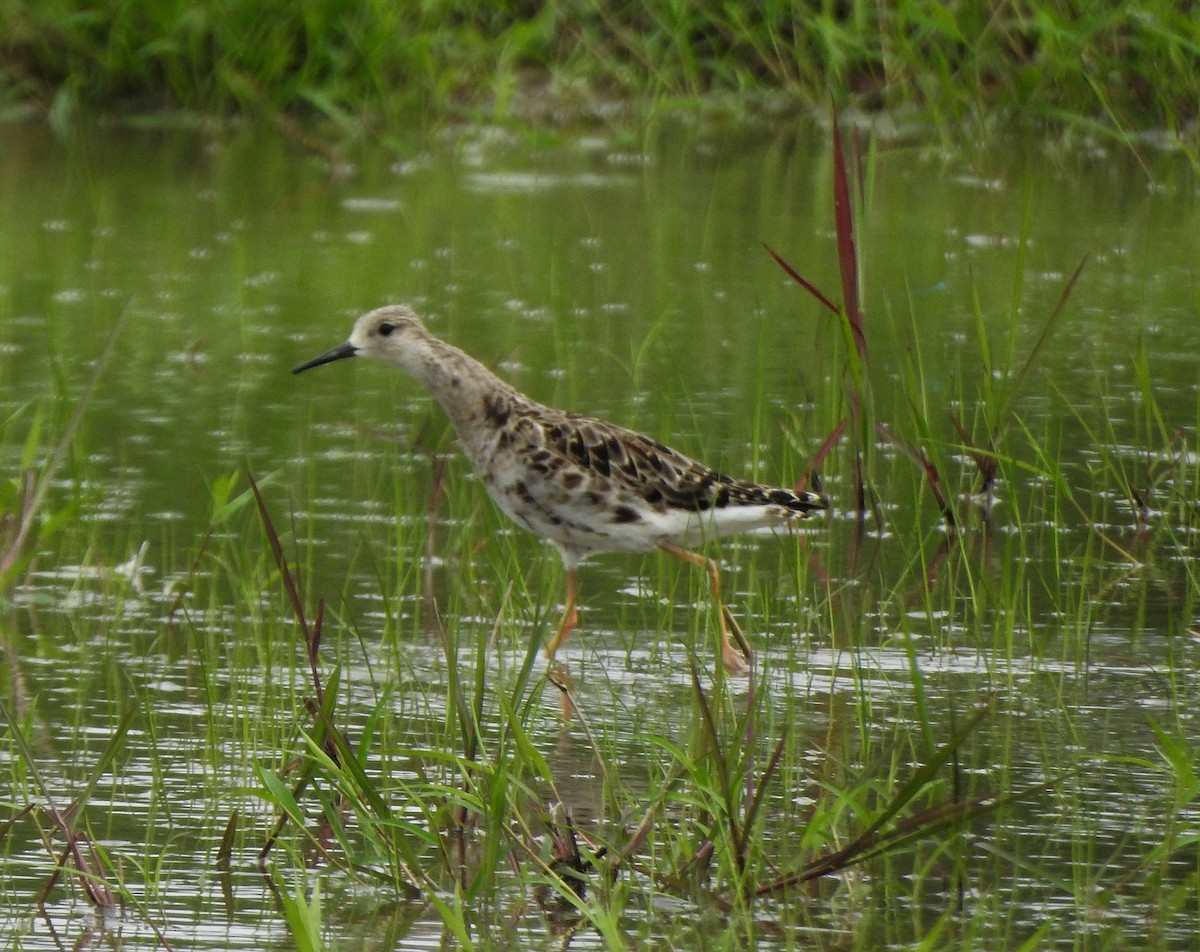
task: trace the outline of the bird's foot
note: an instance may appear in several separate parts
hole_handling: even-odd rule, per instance
[[[569,668],[564,663],[553,663],[547,675],[549,681],[560,693],[560,713],[564,721],[572,720],[576,710],[572,693],[573,681]]]
[[[722,645],[722,664],[727,674],[734,676],[742,676],[748,674],[750,667],[750,662],[735,645],[726,643]]]
[[[726,605],[721,604],[720,608],[721,612],[722,654],[722,664],[729,674],[737,676],[748,674],[753,664],[754,654],[748,641]]]

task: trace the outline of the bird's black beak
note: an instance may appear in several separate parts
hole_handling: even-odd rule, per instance
[[[347,342],[295,367],[292,371],[293,374],[298,374],[306,370],[338,360],[356,356],[358,348]]]

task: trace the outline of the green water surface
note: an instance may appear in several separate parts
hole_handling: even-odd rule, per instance
[[[62,806],[80,789],[131,698],[139,706],[129,738],[87,805],[91,834],[117,856],[142,908],[97,919],[78,887],[56,886],[42,915],[35,904],[53,864],[28,818],[4,829],[0,851],[0,930],[13,948],[55,948],[104,934],[122,947],[154,947],[150,918],[177,948],[291,948],[283,917],[254,862],[276,815],[258,796],[257,763],[282,771],[305,720],[308,670],[264,533],[251,505],[226,507],[257,476],[310,602],[327,600],[326,665],[340,667],[343,721],[355,729],[382,696],[395,723],[371,760],[385,777],[412,769],[394,747],[435,747],[445,718],[446,660],[430,624],[435,615],[458,630],[465,664],[484,638],[498,695],[557,616],[563,577],[554,551],[505,523],[459,456],[444,418],[415,383],[381,366],[344,362],[293,378],[290,367],[343,341],[356,314],[391,301],[412,302],[433,329],[539,400],[639,428],[732,474],[792,486],[842,420],[854,427],[843,328],[769,258],[764,243],[840,302],[828,131],[678,124],[629,138],[462,129],[394,146],[356,145],[337,169],[269,130],[92,129],[63,142],[38,126],[6,128],[0,156],[0,453],[15,508],[23,469],[47,461],[115,327],[114,349],[47,497],[39,534],[8,582],[0,628],[4,699]],[[805,751],[779,776],[762,842],[779,870],[819,843],[787,840],[824,786],[884,781],[891,746],[930,751],[982,702],[993,712],[961,763],[973,795],[1055,781],[1000,817],[940,837],[955,849],[763,900],[753,941],[764,948],[908,948],[950,922],[964,948],[1194,948],[1197,904],[1195,851],[1154,853],[1172,832],[1195,836],[1198,812],[1164,766],[1158,724],[1197,762],[1196,514],[1200,225],[1195,170],[1181,157],[1093,142],[1068,147],[1023,140],[958,151],[861,134],[850,142],[869,353],[869,463],[875,511],[855,517],[852,440],[846,435],[820,465],[834,515],[802,533],[715,545],[731,606],[760,654],[759,704]],[[691,672],[712,677],[714,636],[704,586],[667,559],[610,555],[583,568],[583,621],[563,652],[581,705],[620,770],[629,816],[617,816],[582,730],[560,716],[553,691],[533,700],[528,729],[580,825],[634,825],[663,767],[658,737],[682,745],[694,719]],[[333,947],[449,947],[440,918],[424,903],[330,872],[324,916]],[[700,895],[684,900],[647,874],[652,858],[621,887],[647,897],[618,919],[631,948],[748,941]],[[561,948],[563,939],[505,870],[477,904],[476,938],[483,947]],[[1020,381],[995,434],[1003,472],[989,513],[961,502],[977,472],[952,418],[983,448],[1006,385]],[[5,729],[2,820],[43,797]],[[932,457],[965,531],[948,535],[916,455]],[[1085,268],[1045,343],[1037,344],[1073,270]],[[238,811],[231,873],[217,870],[218,844]],[[603,947],[599,934],[583,927],[572,947]],[[746,706],[746,688],[733,684],[730,711]]]

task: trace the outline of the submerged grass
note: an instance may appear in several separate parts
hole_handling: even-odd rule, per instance
[[[498,6],[487,2],[365,3],[350,7],[326,0],[293,3],[141,2],[99,6],[75,0],[52,3],[15,0],[0,11],[0,93],[11,101],[40,102],[61,123],[80,107],[151,109],[181,108],[202,113],[263,112],[306,139],[295,117],[317,116],[349,133],[366,120],[462,115],[523,116],[556,122],[570,114],[609,112],[613,98],[649,101],[659,110],[713,96],[774,97],[822,107],[829,101],[875,109],[917,106],[949,133],[967,117],[988,125],[1005,116],[1079,126],[1131,141],[1140,129],[1182,132],[1195,120],[1200,91],[1192,64],[1200,47],[1200,30],[1189,11],[1165,0],[1098,4],[1036,0],[1001,3],[830,3],[781,0],[751,5],[689,5],[660,0],[633,5],[601,0],[572,0]]]
[[[658,599],[641,598],[612,619],[585,617],[588,642],[568,676],[538,661],[559,581],[501,521],[436,440],[422,436],[411,468],[396,465],[403,450],[361,432],[347,481],[359,496],[387,500],[387,517],[346,534],[345,578],[318,592],[320,522],[312,516],[315,478],[245,484],[242,472],[212,477],[209,527],[183,547],[162,623],[129,653],[98,652],[88,616],[67,623],[81,670],[66,741],[36,743],[34,704],[12,712],[3,744],[15,778],[5,792],[4,859],[14,858],[36,817],[52,819],[38,887],[62,869],[63,845],[96,845],[109,888],[152,909],[193,872],[170,864],[208,856],[230,899],[205,909],[204,925],[232,917],[256,863],[270,920],[300,948],[350,946],[362,920],[397,946],[420,924],[461,948],[559,948],[576,934],[607,947],[810,947],[815,933],[842,947],[1109,948],[1140,942],[1166,950],[1194,940],[1196,757],[1188,660],[1197,609],[1195,422],[1181,432],[1156,397],[1152,355],[1136,349],[1127,371],[1097,372],[1101,409],[1093,414],[1042,388],[1083,431],[1089,468],[1068,457],[1056,415],[1026,419],[1014,392],[1033,390],[1050,330],[1072,318],[1066,289],[1031,325],[1023,321],[1023,258],[1003,333],[994,340],[980,304],[972,359],[961,358],[952,384],[930,380],[916,307],[890,321],[908,357],[898,382],[881,378],[867,345],[890,330],[852,304],[863,270],[853,229],[869,212],[869,166],[856,178],[849,158],[834,189],[842,299],[820,295],[840,342],[795,438],[799,479],[822,478],[842,510],[829,526],[764,545],[733,543],[722,554],[738,564],[730,603],[752,614],[755,644],[786,639],[744,683],[706,674],[715,629],[701,583],[673,561],[645,560]],[[1170,591],[1171,622],[1129,634],[1162,639],[1162,664],[1128,674],[1096,664],[1092,643],[1107,615],[1162,588]],[[1102,695],[1145,688],[1155,714],[1097,735],[1089,720],[1113,716]],[[46,895],[90,895],[102,879],[78,864]],[[102,775],[137,790],[132,817],[95,795]],[[39,893],[0,873],[3,906],[34,909]],[[86,774],[74,827],[62,778],[73,768]],[[1114,398],[1134,408],[1135,453],[1125,452]],[[120,761],[136,729],[153,738],[136,767]],[[5,660],[16,685],[24,641],[6,631]],[[196,814],[180,806],[202,800],[207,844],[191,845]],[[145,703],[122,706],[137,664]],[[887,539],[900,539],[901,558],[884,558]]]
[[[15,573],[28,565],[36,551],[39,533],[51,534],[58,519],[46,512],[50,489],[67,461],[77,430],[89,407],[97,385],[112,356],[125,312],[123,307],[112,325],[103,348],[56,442],[48,449],[40,444],[44,407],[24,408],[32,418],[23,444],[18,477],[9,484],[0,503],[0,574],[0,588],[11,585]],[[19,411],[9,421],[10,426],[22,415]]]
[[[175,614],[206,677],[211,742],[198,753],[215,810],[213,860],[244,871],[248,856],[272,842],[266,886],[278,899],[278,919],[301,948],[336,947],[349,925],[334,896],[374,897],[356,913],[386,919],[397,902],[408,925],[432,915],[462,948],[549,947],[574,931],[589,930],[611,949],[645,938],[674,948],[724,942],[794,946],[812,930],[848,930],[850,948],[919,940],[979,948],[1056,942],[1074,930],[1069,921],[1020,925],[1004,912],[1032,882],[1077,901],[1082,911],[1136,901],[1162,923],[1161,948],[1172,948],[1170,924],[1195,901],[1192,881],[1178,871],[1195,839],[1188,823],[1197,762],[1185,726],[1156,728],[1162,760],[1110,758],[1157,778],[1166,809],[1160,844],[1143,852],[1099,843],[1088,817],[1096,781],[1080,782],[1092,767],[1063,757],[1067,738],[1022,695],[1059,696],[1058,714],[1070,718],[1072,688],[1036,687],[1010,671],[1051,648],[1030,640],[1034,615],[1022,551],[1054,538],[1034,518],[1050,505],[1069,518],[1068,482],[1044,436],[1015,426],[997,460],[998,486],[1021,483],[1027,442],[1047,449],[1035,462],[1044,489],[1021,502],[1016,532],[997,536],[979,506],[955,526],[914,540],[907,576],[896,579],[871,562],[869,538],[836,530],[829,545],[783,544],[796,592],[813,601],[818,617],[803,628],[838,634],[852,648],[839,663],[860,686],[851,703],[832,691],[824,700],[796,680],[800,665],[770,656],[748,689],[690,674],[654,705],[661,715],[627,699],[625,724],[604,698],[630,690],[619,673],[586,669],[581,684],[538,669],[536,629],[550,625],[549,584],[522,588],[524,552],[510,536],[493,537],[482,560],[472,549],[475,487],[447,486],[433,504],[466,517],[464,526],[442,526],[439,556],[451,559],[426,603],[421,572],[411,566],[381,569],[396,593],[386,669],[368,645],[378,620],[324,615],[293,567],[311,563],[311,553],[269,527],[258,559],[253,523],[271,527],[287,497],[248,497],[226,482],[214,487],[214,511],[232,532],[197,541],[207,568],[191,576],[192,596]],[[1100,539],[1093,554],[1048,582],[1063,618],[1063,658],[1085,659],[1092,596],[1120,572]],[[980,712],[972,695],[945,701],[929,640],[940,649],[974,644],[984,658],[999,647],[989,709]],[[905,651],[907,690],[890,698],[866,658],[881,623]],[[177,875],[108,845],[104,870],[119,869],[130,895],[157,894]],[[925,470],[881,451],[876,490],[883,500],[922,492]],[[652,658],[679,657],[679,647],[660,643],[683,619],[664,610],[641,635]],[[424,558],[424,518],[381,535],[382,545]],[[213,581],[253,610],[230,630],[208,615],[227,611],[205,593]],[[59,800],[29,789],[13,796],[6,840],[32,820],[23,803]],[[900,904],[942,911],[925,923],[879,914]],[[1038,833],[1027,825],[1019,797],[1050,818]],[[173,730],[161,712],[132,722],[157,734]],[[712,657],[707,635],[698,634],[685,664]],[[221,668],[251,676],[226,697]],[[46,755],[19,745],[17,761],[31,771]],[[1026,761],[1030,718],[1044,757]],[[258,724],[230,745],[229,721]],[[553,712],[568,691],[574,715],[565,723]],[[309,686],[306,691],[265,691],[267,681]],[[169,777],[171,754],[155,756],[155,773]],[[99,879],[75,879],[55,887],[85,890]],[[97,761],[118,776],[124,768],[104,754]],[[664,905],[689,912],[667,921],[658,911]],[[166,786],[151,813],[170,811]],[[1007,902],[988,898],[996,883],[1005,884]],[[514,584],[480,585],[494,571]],[[763,553],[738,556],[761,570]],[[1126,786],[1117,776],[1109,790],[1117,798]],[[938,525],[940,505],[921,509]],[[902,418],[898,438],[914,439]],[[765,590],[761,602],[785,611]],[[912,531],[890,516],[891,531]]]
[[[840,711],[831,695],[824,726],[809,729],[797,711],[813,711],[791,673],[766,666],[740,688],[719,677],[707,684],[694,668],[707,635],[691,630],[690,675],[677,689],[667,721],[629,739],[602,719],[594,687],[583,691],[555,671],[536,673],[537,637],[515,653],[502,648],[514,634],[548,624],[536,588],[528,589],[511,536],[492,536],[487,563],[510,583],[489,591],[473,573],[480,560],[470,533],[453,527],[440,552],[456,553],[449,593],[416,582],[426,575],[401,558],[399,591],[423,590],[421,608],[410,602],[395,635],[431,639],[437,681],[397,656],[395,672],[405,689],[382,690],[364,722],[341,712],[344,653],[329,670],[304,618],[308,609],[261,494],[255,493],[283,590],[305,636],[314,696],[294,748],[283,758],[296,780],[259,766],[260,793],[279,813],[270,843],[290,828],[290,847],[272,860],[283,869],[314,855],[349,877],[383,884],[432,911],[462,947],[504,947],[537,908],[552,931],[594,930],[608,947],[625,947],[632,926],[665,900],[709,909],[717,919],[701,930],[743,943],[814,927],[813,912],[794,894],[807,882],[835,877],[837,890],[886,904],[919,901],[943,907],[943,916],[918,934],[930,945],[956,930],[966,945],[1033,945],[1058,935],[1052,926],[962,916],[976,880],[1020,870],[1030,881],[1052,884],[1089,908],[1100,882],[1113,895],[1132,881],[1107,882],[1105,870],[1163,867],[1158,851],[1130,863],[1127,844],[1099,845],[1084,822],[1033,834],[1023,828],[1017,803],[1025,797],[1072,817],[1082,814],[1088,754],[1065,759],[1043,721],[1043,759],[1022,765],[1015,757],[1027,678],[1050,680],[1037,693],[1058,697],[1069,728],[1070,706],[1054,673],[1012,673],[1055,650],[1086,673],[1094,597],[1113,576],[1139,563],[1116,538],[1113,514],[1063,465],[1053,431],[1035,432],[1011,410],[1080,273],[1075,272],[1024,354],[1010,337],[997,385],[988,373],[978,392],[961,392],[958,408],[936,407],[920,369],[920,337],[914,333],[902,415],[885,420],[881,403],[863,424],[863,404],[876,399],[862,309],[818,297],[843,325],[846,372],[831,378],[854,417],[849,426],[837,420],[815,457],[841,460],[854,527],[792,565],[797,593],[816,602],[818,625],[848,648],[839,664],[859,686],[852,706]],[[993,667],[990,705],[957,696],[933,705],[929,690],[939,652],[967,644]],[[892,703],[876,689],[864,650],[878,643],[877,627],[892,630],[906,660],[907,702],[895,729],[880,731]],[[1052,527],[1083,519],[1085,556],[1063,550],[1049,579],[1030,576],[1031,549],[1061,542]],[[875,533],[919,533],[900,578],[883,573],[867,529],[869,497]],[[1186,750],[1160,730],[1173,816],[1194,799]],[[478,494],[447,486],[433,471],[429,509],[472,514]],[[989,847],[991,869],[970,844],[982,816],[1030,843]],[[848,211],[840,212],[843,293],[853,302],[859,272]],[[440,519],[403,522],[391,541],[401,553],[433,555],[420,536]],[[999,487],[1031,487],[1011,496],[1013,531],[997,535],[991,513]],[[881,927],[893,942],[907,930],[855,918],[855,941],[869,948]],[[904,514],[884,502],[926,494],[943,528],[931,532],[920,501]],[[1046,601],[1065,619],[1052,650],[1036,620]],[[896,451],[866,465],[861,461],[874,432]],[[1071,864],[1073,882],[1029,857],[1058,854]],[[1168,856],[1189,845],[1172,821],[1162,832]],[[287,899],[287,920],[306,930],[313,914]],[[1176,913],[1149,890],[1142,895],[1167,925]],[[563,723],[546,718],[557,694],[570,714]],[[679,625],[666,613],[652,624],[651,638]],[[989,367],[993,347],[980,320],[979,349]],[[955,457],[971,462],[959,480],[945,479]],[[1129,487],[1123,473],[1110,467],[1107,491]],[[849,177],[842,170],[835,191],[849,209]],[[625,767],[632,746],[645,767],[636,778]],[[559,752],[552,760],[546,746],[557,729]],[[586,797],[576,791],[583,754]],[[420,704],[421,727],[408,715]]]
[[[690,681],[691,727],[676,745],[663,736],[645,738],[662,755],[660,771],[633,787],[621,780],[615,738],[597,733],[587,704],[556,671],[534,678],[535,640],[513,672],[489,670],[493,639],[477,638],[473,647],[446,644],[444,696],[433,703],[445,712],[447,731],[435,747],[388,744],[382,706],[369,719],[359,745],[334,725],[334,709],[309,705],[317,727],[304,735],[301,778],[290,790],[273,774],[261,773],[264,794],[280,811],[280,818],[304,833],[310,847],[343,872],[372,879],[387,869],[394,888],[416,890],[464,947],[495,942],[475,906],[498,893],[529,893],[554,921],[572,930],[593,927],[613,949],[625,946],[623,921],[646,900],[632,884],[640,880],[655,894],[709,904],[728,920],[728,927],[750,939],[758,932],[752,912],[757,902],[818,878],[841,874],[854,863],[890,856],[999,806],[995,793],[964,798],[940,776],[983,715],[976,714],[946,742],[930,749],[915,772],[893,761],[887,771],[900,779],[829,789],[808,823],[800,855],[775,855],[771,847],[794,841],[777,830],[764,839],[765,804],[778,788],[780,766],[797,755],[786,727],[774,727],[753,686],[743,703],[719,682],[707,689],[694,669]],[[586,831],[577,821],[537,740],[547,687],[561,692],[569,718],[582,731],[601,792],[601,809]],[[305,630],[297,582],[274,540],[281,580]],[[376,775],[377,742],[409,762]],[[266,504],[257,496],[268,539],[278,539]],[[307,821],[300,797],[313,799],[322,821]],[[848,843],[829,849],[839,830],[858,827]],[[331,698],[313,667],[314,695]],[[473,655],[474,676],[463,670],[463,659]],[[632,881],[616,890],[619,875]],[[769,726],[778,738],[759,736]],[[403,803],[403,820],[391,806]],[[501,626],[506,596],[493,635]],[[296,907],[287,900],[289,922]]]

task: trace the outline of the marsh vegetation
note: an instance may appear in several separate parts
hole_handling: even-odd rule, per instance
[[[2,156],[0,296],[4,517],[2,926],[13,948],[53,948],[105,938],[129,947],[298,948],[456,944],[465,948],[664,947],[1191,948],[1197,907],[1197,424],[1194,170],[1184,154],[1000,143],[967,154],[846,132],[837,151],[809,126],[782,131],[690,122],[660,124],[635,143],[623,135],[545,139],[488,128],[414,142],[404,154],[365,147],[353,178],[331,178],[306,149],[257,129],[80,131],[66,150],[41,131],[24,129]],[[670,559],[598,558],[561,674],[538,655],[557,617],[562,570],[555,555],[502,520],[455,452],[445,420],[412,383],[372,367],[296,385],[289,368],[343,338],[351,315],[389,299],[416,302],[435,327],[539,399],[636,426],[732,472],[787,484],[819,476],[837,511],[824,526],[715,544],[731,606],[759,653],[752,678],[720,678],[711,669],[716,631],[702,582]]]

